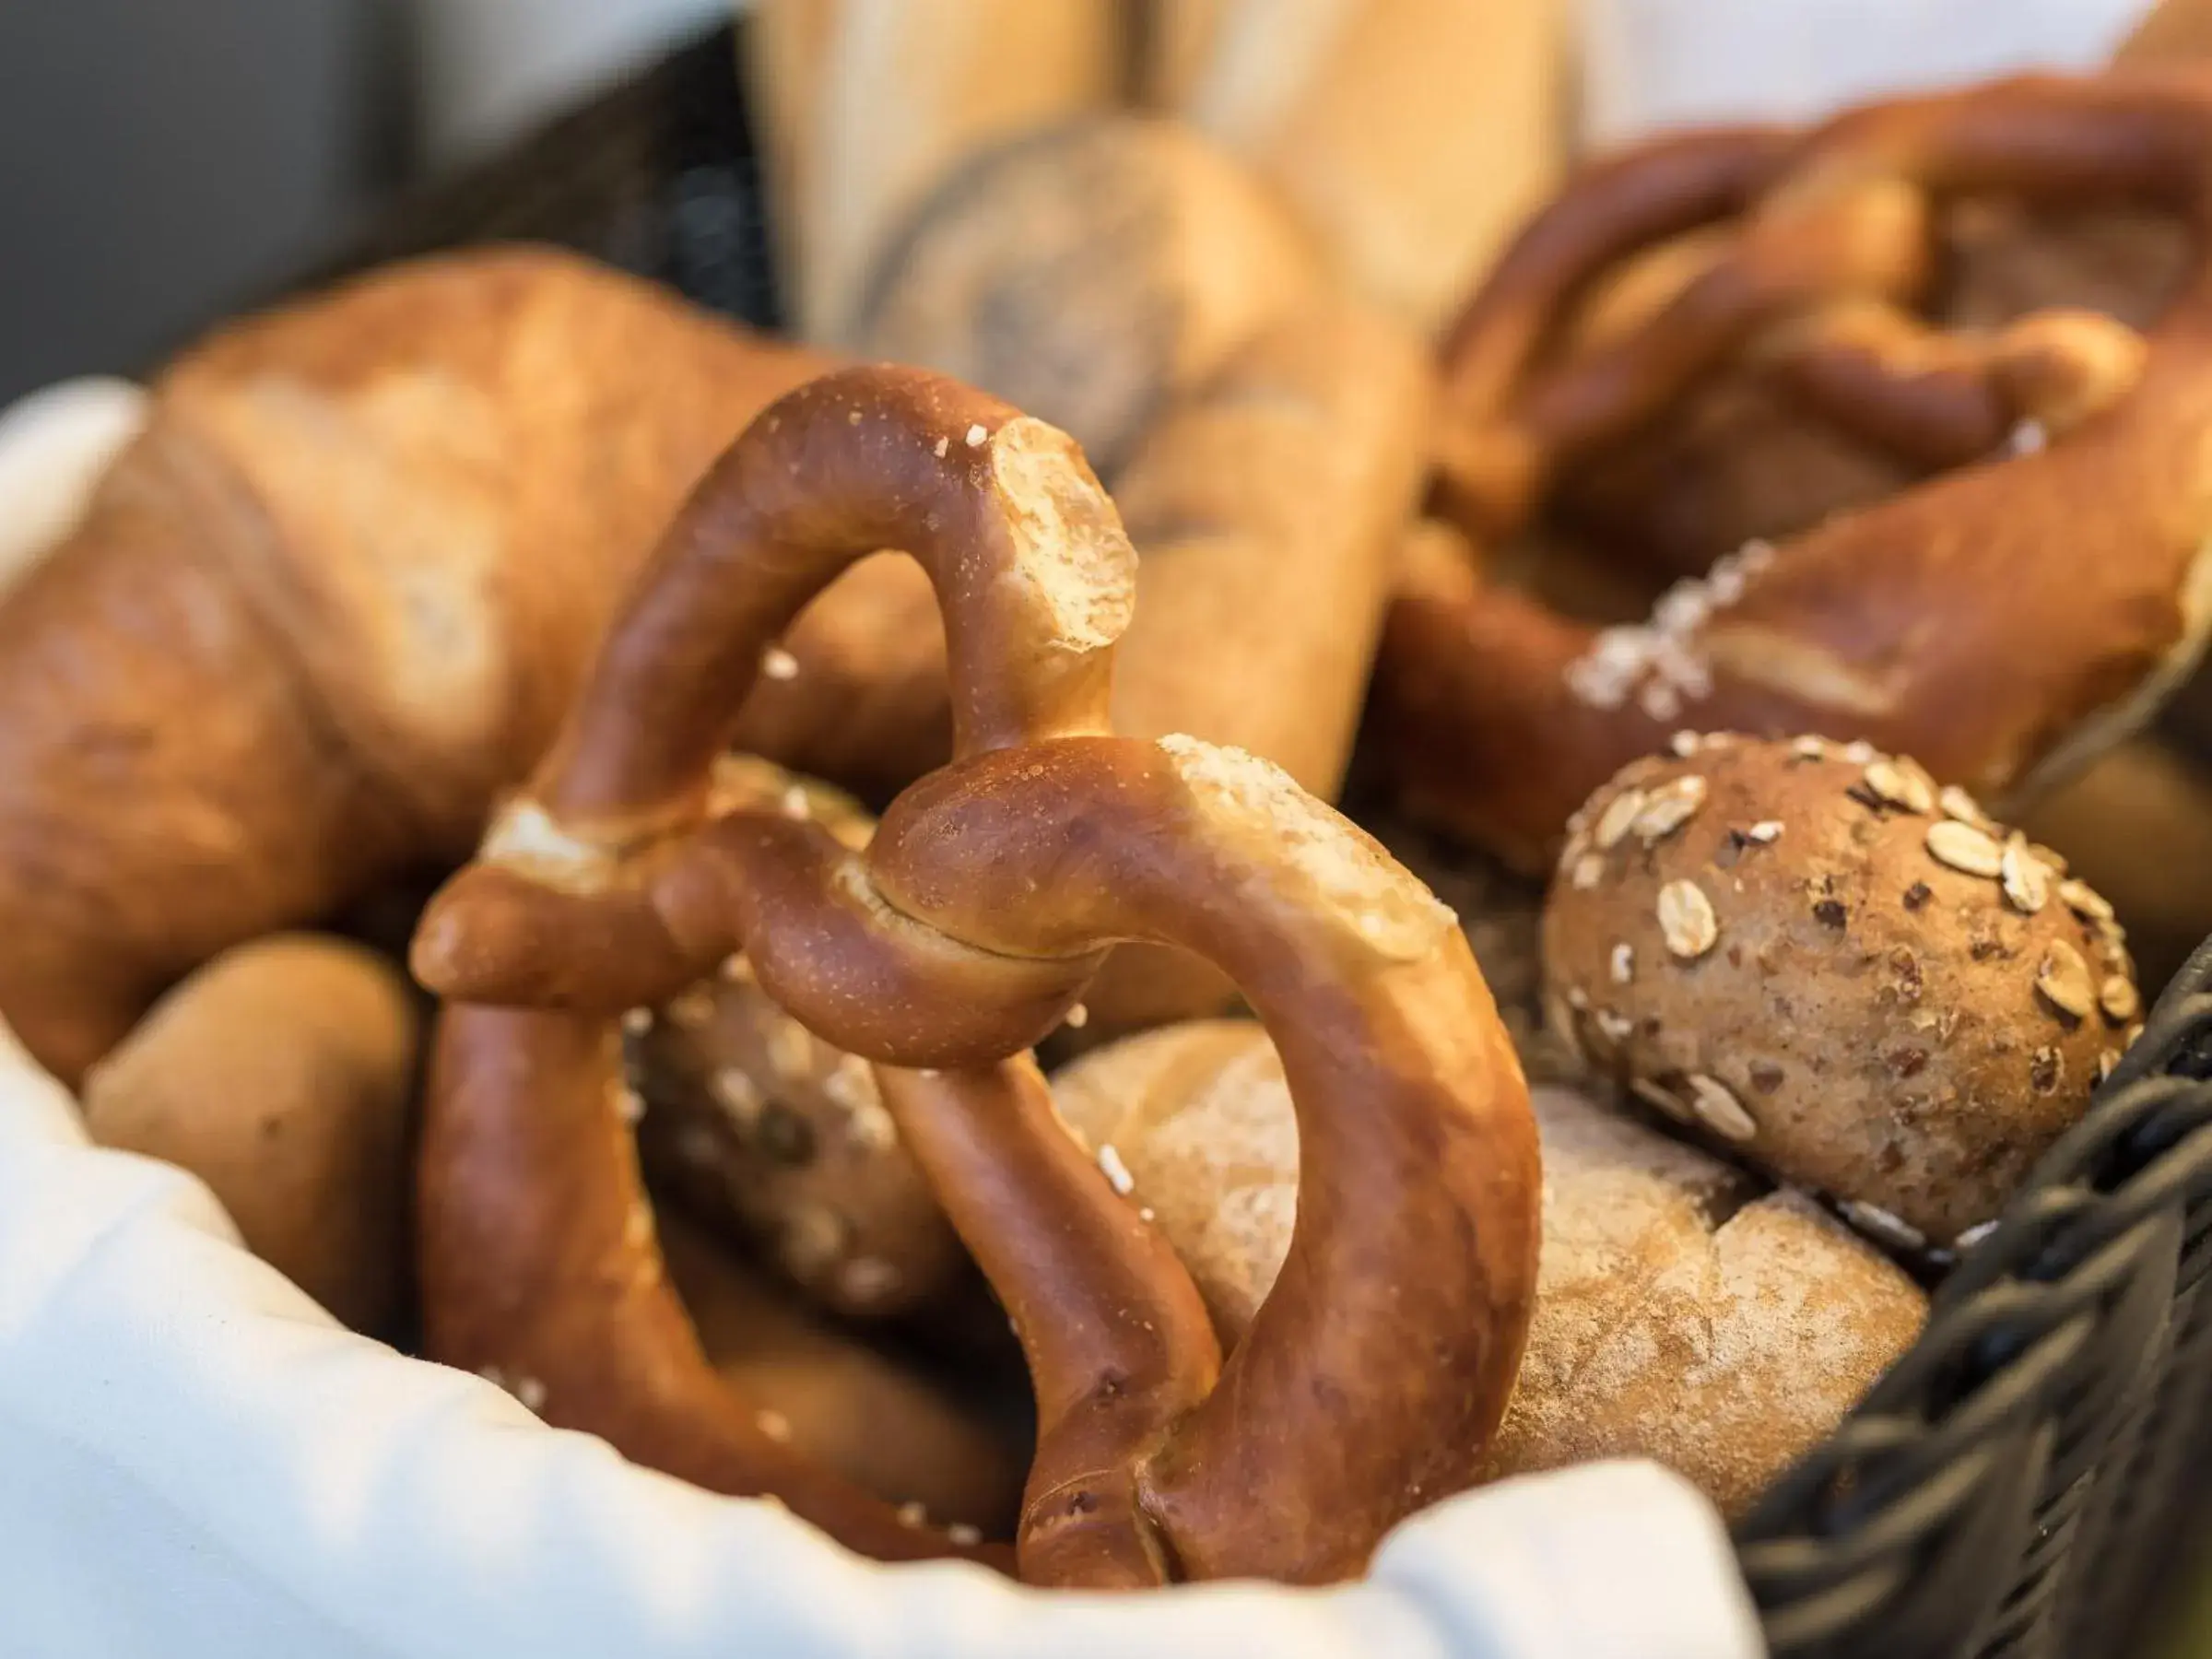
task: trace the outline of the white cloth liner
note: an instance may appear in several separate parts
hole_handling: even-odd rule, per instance
[[[853,1558],[771,1504],[719,1499],[624,1462],[597,1439],[547,1429],[499,1387],[350,1334],[239,1243],[232,1224],[202,1183],[168,1165],[89,1147],[74,1103],[0,1028],[0,1659],[440,1659],[777,1655],[882,1659],[1198,1658],[1241,1652],[1291,1659],[1757,1659],[1762,1645],[1719,1517],[1689,1486],[1651,1464],[1594,1465],[1472,1493],[1414,1519],[1388,1540],[1366,1583],[1312,1593],[1239,1583],[1129,1597],[1074,1597],[1023,1590],[967,1565],[882,1568]],[[0,570],[14,571],[72,522],[96,476],[138,428],[144,403],[133,388],[100,381],[62,387],[0,417]]]

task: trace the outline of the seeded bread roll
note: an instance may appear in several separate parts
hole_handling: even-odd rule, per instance
[[[1636,761],[1594,795],[1575,818],[1547,902],[1543,947],[1550,1017],[1599,1068],[1646,1103],[1778,1176],[1835,1195],[1856,1219],[1900,1246],[1946,1245],[1997,1214],[2036,1157],[2083,1112],[2092,1090],[2138,1030],[2140,1001],[2123,931],[2098,893],[2065,877],[2062,860],[1989,820],[1962,791],[1937,788],[1915,763],[1810,737],[1781,743],[1682,734],[1671,756]]]
[[[813,1036],[764,995],[743,956],[731,958],[717,979],[697,984],[661,1008],[632,1012],[626,1040],[641,1161],[651,1177],[720,1236],[754,1240],[763,1254],[811,1300],[850,1317],[885,1317],[929,1306],[968,1278],[968,1259],[880,1099],[872,1067]],[[850,847],[864,846],[874,823],[849,796],[754,759],[726,757],[717,781],[727,806],[779,804],[787,814],[820,821]]]
[[[391,1335],[406,1282],[406,1156],[420,1019],[405,977],[387,960],[352,944],[323,936],[272,935],[219,956],[172,991],[86,1078],[81,1098],[89,1131],[100,1145],[160,1158],[197,1174],[225,1205],[247,1245],[353,1330]]]
[[[1912,1343],[1925,1317],[1925,1299],[1900,1271],[1799,1195],[1766,1192],[1758,1179],[1603,1111],[1566,1089],[1540,1087],[1531,1095],[1544,1143],[1544,1241],[1537,1305],[1516,1393],[1485,1473],[1493,1478],[1611,1456],[1651,1456],[1685,1475],[1731,1514],[1741,1513],[1784,1467],[1828,1434],[1882,1371]],[[1241,1334],[1282,1265],[1295,1206],[1298,1142],[1279,1060],[1256,1025],[1200,1021],[1132,1039],[1079,1061],[1054,1078],[1054,1094],[1072,1127],[1089,1140],[1110,1180],[1151,1218],[1188,1265],[1226,1342]]]

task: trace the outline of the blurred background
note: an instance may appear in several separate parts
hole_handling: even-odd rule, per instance
[[[488,157],[544,116],[730,15],[729,0],[8,0],[0,6],[0,222],[7,226],[7,255],[0,264],[0,402],[64,373],[138,369],[208,319],[264,293],[279,274],[305,264],[403,184]],[[2087,64],[2101,57],[2147,0],[1499,0],[1507,10],[1568,10],[1581,57],[1572,71],[1579,127],[1596,142],[1698,115],[1745,112],[1795,114],[1906,78],[1936,83],[2025,63]]]
[[[8,227],[0,272],[0,402],[64,373],[139,369],[180,338],[332,244],[405,182],[482,158],[550,112],[728,15],[726,0],[8,0],[0,6],[0,222]]]

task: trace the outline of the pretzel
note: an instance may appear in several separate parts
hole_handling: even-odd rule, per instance
[[[550,1421],[600,1431],[629,1454],[724,1492],[771,1492],[853,1547],[889,1556],[977,1547],[900,1524],[894,1511],[779,1456],[744,1405],[710,1378],[664,1279],[618,1099],[618,1019],[744,950],[762,988],[817,1035],[875,1063],[885,1104],[1017,1325],[1039,1396],[1041,1430],[1016,1547],[1027,1581],[1104,1589],[1235,1574],[1317,1582],[1356,1572],[1389,1524],[1471,1480],[1512,1387],[1534,1294],[1539,1181],[1525,1083],[1453,917],[1374,843],[1262,760],[1186,738],[1124,739],[1106,735],[1112,646],[1130,618],[1133,553],[1112,506],[1067,438],[995,400],[922,371],[869,368],[822,378],[771,406],[715,467],[664,542],[548,758],[426,914],[413,949],[418,976],[448,999],[421,1164],[421,1253],[429,1349],[449,1362],[530,1375]],[[1279,1288],[1225,1360],[1186,1270],[1064,1130],[1026,1048],[1063,1020],[1113,943],[1170,944],[1211,961],[1235,980],[1281,1045],[1304,1139],[1300,1216]],[[949,648],[957,757],[899,795],[860,853],[805,820],[709,806],[711,771],[764,651],[849,559],[880,546],[910,551],[938,594]]]
[[[1746,130],[1669,140],[1596,169],[1535,220],[1469,308],[1446,351],[1453,389],[1440,494],[1465,529],[1489,544],[1522,528],[1592,454],[1675,418],[1688,395],[1749,350],[1783,363],[1820,405],[1921,461],[1977,462],[1771,545],[1751,544],[1664,597],[1644,627],[1598,629],[1434,557],[1409,565],[1387,626],[1373,724],[1409,804],[1530,866],[1555,851],[1571,811],[1621,764],[1661,745],[1677,726],[1865,738],[1992,798],[2010,801],[2064,774],[2145,718],[2198,655],[2212,611],[2212,503],[2200,457],[2212,429],[2212,269],[2201,253],[2180,298],[2147,336],[2096,315],[2043,311],[1980,338],[1946,337],[1909,310],[1929,276],[1931,206],[1962,192],[2150,198],[2212,231],[2212,86],[2201,80],[2044,77],[1868,106],[1796,137]],[[1547,368],[1540,353],[1577,298],[1631,251],[1735,213],[1733,234],[1666,304],[1578,358]]]

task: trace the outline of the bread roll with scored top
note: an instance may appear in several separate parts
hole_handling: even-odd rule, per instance
[[[1279,203],[1232,158],[1179,124],[1129,113],[1073,121],[979,149],[923,199],[875,263],[848,341],[862,354],[928,366],[984,388],[1067,431],[1109,481],[1160,409],[1212,377],[1241,347],[1301,310],[1325,289],[1319,253]]]
[[[1882,1371],[1911,1346],[1925,1318],[1925,1300],[1903,1272],[1800,1195],[1767,1191],[1759,1181],[1554,1087],[1534,1090],[1545,1171],[1544,1236],[1536,1307],[1518,1385],[1486,1469],[1491,1478],[1607,1457],[1652,1456],[1692,1480],[1729,1514],[1740,1513],[1801,1453],[1826,1437]],[[1055,1100],[1127,1201],[1150,1217],[1190,1268],[1226,1341],[1242,1331],[1281,1267],[1296,1206],[1298,1140],[1279,1061],[1261,1030],[1249,1023],[1210,1020],[1144,1034],[1088,1056],[1054,1077]]]

